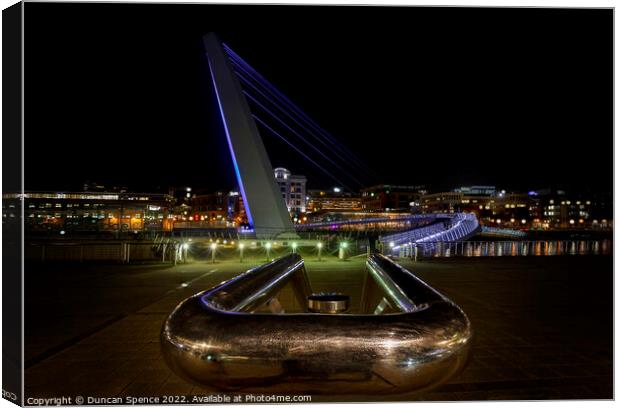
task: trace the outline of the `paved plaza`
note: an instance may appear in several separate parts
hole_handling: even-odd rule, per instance
[[[476,334],[473,356],[464,372],[446,384],[426,394],[392,396],[391,400],[482,400],[612,398],[613,261],[611,256],[484,258],[458,258],[401,262],[424,280],[459,304],[470,317]],[[89,265],[29,265],[26,269],[26,397],[85,396],[136,396],[204,394],[208,392],[179,378],[168,369],[160,355],[159,332],[164,318],[184,298],[230,278],[260,261],[227,260],[215,263],[199,262],[180,265]],[[314,255],[306,258],[306,266],[314,291],[340,291],[351,295],[353,313],[358,307],[365,270],[363,256],[342,262],[333,258],[319,262]],[[365,395],[314,396],[313,401],[363,401],[388,399]],[[290,294],[284,293],[282,302],[285,308]]]

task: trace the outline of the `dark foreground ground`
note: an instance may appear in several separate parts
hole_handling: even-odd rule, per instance
[[[422,395],[402,395],[388,398],[392,400],[432,400],[613,399],[613,262],[611,256],[567,256],[563,257],[484,258],[457,258],[402,263],[427,282],[459,304],[470,317],[476,334],[473,358],[463,373],[437,389]],[[202,263],[173,266],[26,266],[26,397],[93,396],[148,396],[209,394],[201,388],[186,383],[170,371],[160,357],[158,336],[163,319],[181,300],[249,268],[253,264],[228,261],[214,264]],[[314,291],[335,290],[350,294],[354,305],[359,301],[364,270],[363,259],[345,262],[307,260],[307,269]],[[337,397],[313,396],[313,401],[364,401],[389,399],[385,397],[351,395]]]

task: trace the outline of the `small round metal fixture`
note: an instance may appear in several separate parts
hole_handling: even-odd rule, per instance
[[[350,297],[341,293],[326,293],[322,292],[308,296],[308,311],[313,313],[332,314],[345,313],[349,308]]]

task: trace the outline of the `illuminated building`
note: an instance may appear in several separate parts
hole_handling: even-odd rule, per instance
[[[332,211],[362,211],[362,203],[361,196],[346,192],[330,190],[308,190],[307,212]]]
[[[197,194],[192,197],[192,205],[186,208],[182,206],[176,207],[174,219],[174,224],[176,229],[197,228],[216,228],[231,227],[248,224],[247,223],[243,201],[239,192],[232,191],[228,193],[218,192],[206,194]]]
[[[306,177],[301,175],[294,175],[287,169],[280,167],[274,169],[275,178],[287,208],[290,214],[306,213]]]
[[[173,197],[167,194],[100,192],[27,192],[23,195],[15,193],[3,194],[3,222],[7,223],[19,221],[20,211],[20,201],[23,197],[26,229],[31,232],[42,231],[63,231],[63,235],[72,232],[113,232],[124,231],[171,230],[171,211],[173,204]]]
[[[610,211],[611,206],[607,204],[611,200],[604,197],[581,195],[583,199],[568,195],[562,190],[553,191],[545,190],[531,191],[527,193],[517,192],[496,191],[494,187],[477,186],[457,188],[453,191],[428,194],[423,197],[421,205],[423,213],[447,213],[468,212],[475,213],[482,225],[488,225],[519,229],[562,229],[593,228],[598,229],[611,228],[612,211]],[[604,218],[605,224],[600,223]]]
[[[462,202],[465,201],[464,194],[460,192],[440,192],[442,193],[427,194],[422,199],[421,205],[423,213],[452,213],[460,211]]]
[[[536,199],[538,203],[537,214],[537,220],[534,227],[540,229],[577,229],[582,228],[607,229],[612,227],[612,221],[613,213],[611,196],[596,194],[568,194],[561,190],[550,190],[548,189],[535,192]]]
[[[417,212],[420,207],[420,199],[426,192],[423,186],[410,186],[388,185],[378,185],[361,189],[362,210],[366,212],[383,212],[387,211],[400,212]]]
[[[495,196],[497,192],[495,186],[461,186],[453,191],[461,193],[468,196]]]

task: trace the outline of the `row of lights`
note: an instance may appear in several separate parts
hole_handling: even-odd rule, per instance
[[[218,238],[214,243],[212,239],[211,240],[211,246],[210,244],[211,249],[215,249],[220,242]],[[268,242],[264,244],[266,248],[269,249],[274,245],[270,242]],[[298,247],[298,243],[294,242],[291,245],[292,248],[295,249]],[[341,247],[346,248],[348,243],[344,242],[342,244],[341,242]],[[322,244],[323,243],[319,242],[317,244],[317,248],[322,248]],[[237,247],[242,248],[244,247],[244,243],[239,243]],[[227,245],[228,241],[227,240],[223,240],[222,244]],[[230,245],[235,245],[235,241],[230,241]]]
[[[218,243],[213,241],[210,245],[210,247],[212,254],[212,262],[215,263],[215,259],[216,251]],[[244,243],[239,243],[238,247],[240,251],[240,262],[243,262],[243,250],[245,247]],[[272,246],[272,242],[267,242],[264,247],[265,247],[267,254],[268,259],[269,257],[269,253]],[[323,244],[319,241],[316,245],[319,251],[319,261],[321,258],[321,251]],[[299,245],[294,241],[291,246],[294,253]],[[183,249],[187,250],[189,247],[189,243],[183,243]],[[346,243],[341,243],[341,248],[346,248],[348,243],[344,242]],[[232,243],[234,246],[234,240]],[[226,241],[223,242],[226,243]]]

